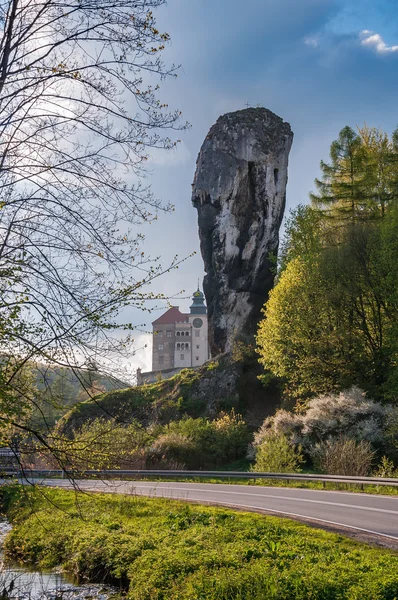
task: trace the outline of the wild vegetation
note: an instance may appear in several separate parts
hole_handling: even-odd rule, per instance
[[[261,364],[282,380],[285,398],[292,405],[303,402],[317,394],[338,391],[357,385],[369,393],[376,400],[396,402],[398,375],[397,359],[398,285],[398,130],[390,137],[377,129],[365,127],[355,132],[346,126],[332,145],[329,163],[321,162],[322,178],[316,181],[318,193],[311,196],[312,204],[294,209],[289,221],[282,252],[279,279],[264,310],[265,319],[260,324],[257,340]]]
[[[308,401],[307,407],[298,414],[284,409],[277,410],[274,416],[267,418],[254,437],[252,454],[256,459],[255,468],[262,466],[264,471],[283,469],[284,460],[296,471],[299,465],[295,457],[303,454],[307,462],[320,472],[345,475],[369,475],[383,457],[384,462],[394,464],[398,456],[398,431],[397,427],[398,407],[390,404],[386,405],[368,399],[363,391],[356,387],[337,394],[325,394]]]
[[[51,464],[53,449],[64,457],[64,466],[69,470],[102,469],[149,469],[153,468],[170,469],[195,469],[219,467],[245,458],[251,434],[247,426],[240,416],[231,411],[230,413],[221,412],[217,417],[211,420],[203,417],[193,418],[187,416],[164,425],[158,423],[144,427],[139,421],[134,421],[129,424],[116,423],[112,420],[98,419],[76,430],[71,439],[64,436],[55,436],[51,443],[52,450],[50,454],[41,453]]]
[[[398,298],[398,129],[391,137],[377,129],[366,126],[356,132],[346,126],[331,146],[329,163],[321,162],[322,177],[316,180],[317,193],[311,194],[311,204],[294,209],[287,224],[277,283],[264,309],[264,320],[260,323],[257,340],[260,361],[268,373],[279,378],[284,408],[264,424],[254,443],[260,448],[266,443],[270,452],[272,438],[285,435],[292,453],[300,447],[316,469],[332,473],[368,474],[382,457],[392,465],[397,460],[398,350],[397,342]]]
[[[107,581],[121,586],[132,600],[203,599],[210,600],[251,599],[306,600],[310,598],[321,600],[358,600],[364,598],[392,600],[398,595],[397,555],[389,551],[367,547],[335,534],[331,534],[283,519],[252,514],[238,513],[224,509],[190,505],[165,499],[149,499],[135,496],[87,495],[50,489],[28,490],[8,486],[2,490],[3,507],[13,522],[13,529],[5,544],[6,557],[16,559],[26,565],[53,567],[59,565],[83,579],[94,581]]]

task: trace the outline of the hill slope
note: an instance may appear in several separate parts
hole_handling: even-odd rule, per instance
[[[137,418],[144,426],[154,422],[164,424],[187,415],[194,417],[202,416],[213,418],[221,411],[234,409],[245,417],[249,425],[258,426],[267,415],[272,414],[279,403],[279,395],[276,388],[263,388],[257,378],[260,371],[256,361],[234,360],[228,355],[222,355],[216,360],[210,361],[197,369],[185,369],[170,379],[150,384],[108,392],[76,405],[57,423],[57,431],[70,436],[72,431],[79,428],[85,423],[99,418],[114,419],[118,422],[127,423]]]

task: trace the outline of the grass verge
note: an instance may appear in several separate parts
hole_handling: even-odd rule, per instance
[[[5,556],[29,565],[45,568],[59,566],[82,579],[120,584],[131,600],[233,600],[297,599],[340,600],[393,600],[398,598],[398,557],[396,553],[359,544],[339,535],[313,529],[301,524],[284,519],[196,505],[189,505],[176,501],[135,496],[92,495],[53,489],[29,489],[18,486],[6,486],[1,489],[3,509],[14,525],[5,543]]]
[[[398,496],[398,487],[363,484],[364,485],[358,485],[347,483],[301,481],[284,479],[248,479],[230,478],[226,477],[222,478],[198,477],[146,477],[135,477],[133,481],[170,482],[201,483],[246,485],[253,486],[277,487],[334,491],[338,491],[367,494]],[[127,480],[130,478],[124,477],[119,478],[123,480]],[[106,479],[106,477],[101,476],[101,479]]]

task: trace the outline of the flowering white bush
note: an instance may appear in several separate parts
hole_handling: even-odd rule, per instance
[[[398,413],[397,409],[390,405],[383,405],[367,398],[365,393],[356,386],[337,394],[325,394],[309,401],[307,409],[303,414],[297,415],[284,410],[278,410],[274,416],[268,417],[255,435],[251,455],[255,456],[256,448],[262,444],[270,435],[282,434],[293,444],[300,445],[307,454],[311,455],[314,447],[318,444],[343,438],[348,438],[358,442],[368,442],[376,447],[386,447],[391,445],[391,423],[395,423],[395,417]]]
[[[301,434],[302,426],[301,418],[295,414],[281,409],[276,412],[274,416],[269,417],[265,420],[260,428],[254,435],[254,439],[253,446],[258,446],[269,437],[270,433],[282,434],[288,437],[291,441],[295,441],[294,436],[298,436]]]
[[[357,387],[352,387],[351,389],[335,394],[326,394],[313,399],[309,402],[307,410],[301,418],[302,423],[301,436],[310,443],[314,443],[341,436],[348,436],[358,441],[364,440],[376,444],[381,443],[384,438],[383,430],[386,422],[387,413],[391,410],[391,406],[384,406],[367,398],[364,392]]]

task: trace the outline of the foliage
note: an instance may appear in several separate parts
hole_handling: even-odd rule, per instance
[[[398,396],[398,356],[397,335],[398,309],[398,212],[397,205],[398,157],[397,132],[390,138],[379,130],[365,127],[356,133],[346,126],[331,146],[329,163],[321,162],[322,178],[315,181],[319,194],[311,194],[312,206],[296,208],[289,219],[281,255],[279,279],[264,309],[265,318],[260,324],[257,341],[261,364],[284,381],[285,396],[299,403],[316,394],[358,385],[371,393],[374,398],[394,401]]]
[[[296,448],[300,448],[314,463],[316,467],[329,472],[329,464],[336,464],[331,469],[340,469],[339,474],[355,474],[355,470],[369,471],[374,460],[374,450],[382,450],[391,459],[395,459],[393,424],[396,418],[397,409],[390,405],[383,405],[368,398],[362,390],[355,387],[337,394],[324,394],[308,401],[306,408],[299,414],[280,409],[272,417],[268,417],[254,436],[254,453],[256,457],[259,450],[268,440],[279,436],[284,437]],[[364,465],[363,469],[355,464],[355,460]],[[351,457],[350,453],[355,451],[357,457]]]
[[[384,432],[388,416],[392,410],[391,406],[386,406],[369,399],[363,391],[355,387],[339,393],[322,395],[309,401],[307,408],[301,417],[302,429],[302,436],[308,440],[307,444],[321,442],[328,439],[343,436],[348,436],[358,441],[363,440],[376,444],[381,444],[384,439]]]
[[[51,440],[51,446],[58,456],[62,456],[65,467],[79,470],[90,469],[148,469],[152,468],[171,469],[198,469],[223,465],[244,458],[251,435],[245,423],[240,416],[232,413],[222,413],[215,419],[185,417],[178,421],[172,421],[166,425],[153,423],[145,428],[136,420],[128,424],[99,418],[85,424],[74,432],[72,438],[57,434]],[[51,462],[51,453],[40,451],[41,458]]]
[[[301,471],[300,466],[304,461],[300,446],[295,446],[285,435],[273,433],[267,436],[260,444],[256,446],[255,462],[252,468],[253,471],[262,472],[285,473],[293,473]]]
[[[347,384],[352,376],[352,362],[347,360],[346,323],[331,310],[320,279],[311,267],[299,257],[290,261],[281,275],[277,285],[271,292],[264,312],[265,318],[260,322],[257,338],[257,342],[260,361],[264,368],[285,381],[285,395],[300,399]]]
[[[233,344],[231,355],[233,361],[238,362],[245,364],[250,364],[256,356],[255,351],[255,347],[251,344],[247,344],[239,340],[235,340]]]
[[[86,371],[81,369],[76,370],[63,367],[52,366],[41,363],[27,364],[32,373],[33,382],[36,389],[34,406],[29,419],[29,426],[35,431],[45,434],[52,430],[57,421],[70,410],[76,404],[99,395],[107,391],[124,388],[126,384],[114,377],[103,375],[99,372]]]
[[[354,221],[363,215],[366,204],[366,179],[364,169],[364,151],[360,137],[349,127],[345,127],[340,131],[338,139],[331,144],[330,151],[330,164],[321,160],[322,179],[314,180],[320,195],[312,194],[311,198],[314,204],[320,206],[332,216],[337,218],[339,222],[344,223],[348,221]]]
[[[341,437],[337,439],[327,440],[316,445],[311,450],[311,454],[314,466],[317,472],[347,476],[368,476],[371,471],[375,453],[368,441],[361,440],[359,442],[353,439]]]
[[[241,417],[233,412],[229,413],[221,413],[216,419],[211,421],[203,418],[185,418],[179,421],[174,421],[160,429],[160,433],[150,449],[152,460],[156,460],[161,466],[164,460],[173,461],[189,469],[208,468],[225,464],[241,459],[245,456],[248,444],[251,436],[247,427]]]
[[[112,582],[122,586],[131,600],[179,599],[256,600],[268,599],[305,600],[309,598],[351,600],[362,598],[391,600],[398,595],[397,556],[391,552],[359,544],[343,537],[290,521],[262,515],[238,513],[221,508],[194,506],[166,499],[149,499],[137,496],[89,495],[52,489],[22,490],[8,486],[2,490],[4,508],[13,522],[13,529],[5,544],[6,556],[40,568],[60,566],[83,579]]]
[[[78,470],[93,469],[136,469],[145,468],[145,460],[144,449],[152,442],[152,437],[139,423],[135,422],[125,425],[102,419],[98,419],[93,422],[84,424],[74,435],[72,440],[65,438],[58,438],[54,440],[52,445],[59,454],[67,458],[67,466]]]
[[[380,477],[391,478],[398,477],[398,468],[395,468],[394,462],[387,457],[383,456],[379,464],[377,469],[374,473],[374,477]]]

